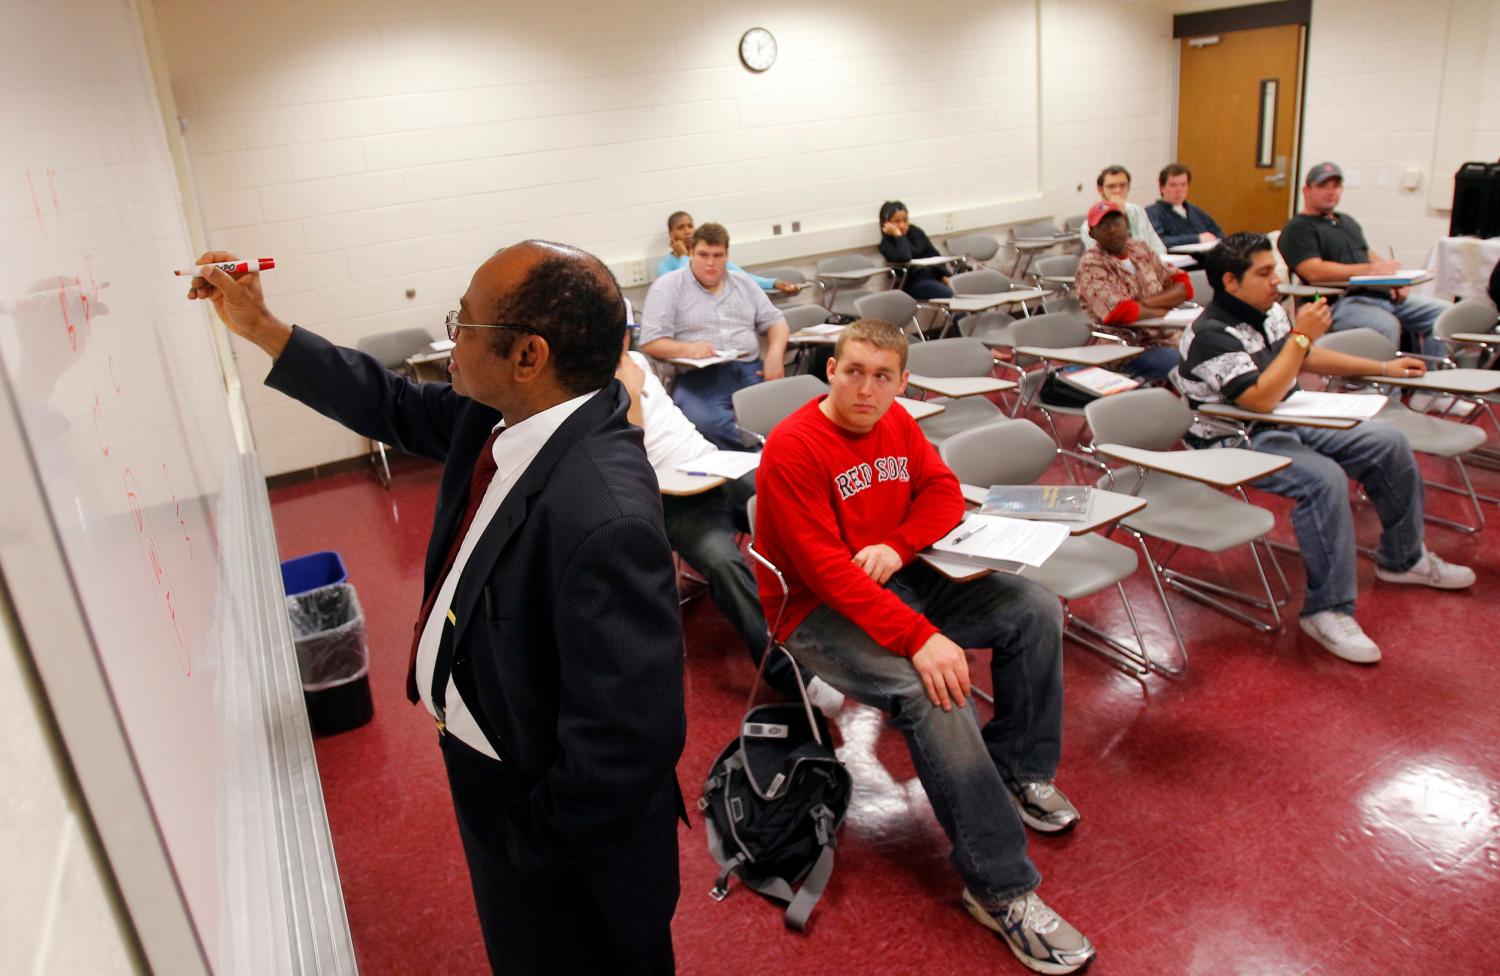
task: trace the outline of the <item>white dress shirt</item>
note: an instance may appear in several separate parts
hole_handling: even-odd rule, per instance
[[[642,370],[645,377],[640,396],[643,422],[644,444],[649,463],[658,472],[673,470],[678,465],[704,456],[718,449],[705,438],[674,402],[653,370],[646,356],[635,350],[627,354]]]
[[[418,649],[416,665],[416,681],[422,703],[436,717],[432,696],[432,684],[437,653],[442,632],[456,589],[470,555],[510,491],[549,439],[574,412],[596,393],[591,392],[548,408],[506,429],[493,447],[497,470],[489,485],[446,578],[442,581],[432,610],[424,626]],[[450,676],[446,694],[445,723],[447,731],[466,745],[492,758],[499,758],[467,708]]]

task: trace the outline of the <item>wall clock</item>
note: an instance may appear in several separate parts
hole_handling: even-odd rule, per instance
[[[739,47],[739,56],[746,69],[757,72],[764,72],[773,65],[777,56],[777,45],[774,36],[766,29],[757,27],[746,31],[740,40]]]

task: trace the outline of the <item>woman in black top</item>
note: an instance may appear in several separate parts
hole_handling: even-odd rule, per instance
[[[890,263],[904,262],[919,258],[942,256],[919,226],[910,224],[908,210],[905,204],[899,201],[888,201],[881,206],[879,216],[882,234],[880,245],[881,254]],[[954,293],[948,282],[946,266],[908,268],[901,288],[915,299],[952,298]]]

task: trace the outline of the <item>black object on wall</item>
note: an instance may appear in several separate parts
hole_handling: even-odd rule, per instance
[[[1500,163],[1468,162],[1460,167],[1455,176],[1453,200],[1449,236],[1473,236],[1484,238],[1500,236]]]

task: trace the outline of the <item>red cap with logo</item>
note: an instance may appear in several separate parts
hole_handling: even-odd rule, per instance
[[[1114,201],[1101,200],[1093,205],[1087,213],[1087,224],[1088,228],[1094,228],[1107,216],[1112,213],[1124,213],[1123,207]]]

